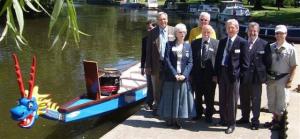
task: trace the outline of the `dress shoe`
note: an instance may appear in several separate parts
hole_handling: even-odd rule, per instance
[[[152,114],[154,116],[158,116],[157,109],[153,109]]]
[[[175,125],[175,129],[181,129],[182,127],[182,126],[179,122],[175,122],[174,127]]]
[[[274,124],[277,122],[273,119],[271,122],[265,122],[264,126],[265,128],[269,128]]]
[[[250,128],[252,130],[258,130],[259,128],[259,124],[255,124],[251,123]]]
[[[213,122],[212,117],[205,117],[205,121],[208,123],[212,123]]]
[[[268,128],[272,131],[277,131],[282,129],[282,128],[279,123],[275,123],[270,127]]]
[[[225,131],[226,134],[230,134],[234,132],[233,131],[235,130],[235,127],[233,126],[229,126]]]
[[[238,120],[237,119],[236,124],[248,124],[249,122],[249,120],[242,118]]]
[[[149,111],[152,110],[152,106],[147,104],[144,105],[145,110]]]

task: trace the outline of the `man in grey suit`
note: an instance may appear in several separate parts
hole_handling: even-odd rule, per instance
[[[163,66],[164,56],[165,52],[166,44],[169,41],[174,41],[175,39],[175,32],[174,27],[170,26],[168,26],[168,16],[167,14],[163,12],[159,12],[157,18],[157,22],[158,26],[151,30],[149,34],[147,42],[146,59],[146,64],[145,66],[146,70],[146,74],[151,75],[152,82],[153,88],[153,95],[154,99],[153,114],[156,115],[158,114],[156,112],[158,104],[160,100],[161,85],[161,81],[162,79],[161,74]]]
[[[193,54],[193,65],[194,65],[192,69],[192,81],[195,87],[195,96],[197,115],[196,119],[200,119],[203,113],[202,101],[203,103],[202,97],[204,94],[205,106],[206,104],[205,118],[206,122],[211,123],[212,121],[212,116],[214,112],[214,101],[216,82],[216,78],[214,73],[214,69],[215,59],[217,51],[219,41],[210,37],[210,36],[213,31],[213,30],[212,26],[208,25],[204,25],[203,27],[202,25],[202,38],[197,39],[193,41],[192,41],[191,45]]]
[[[251,120],[250,128],[253,130],[258,130],[260,122],[259,121],[261,101],[262,83],[265,83],[267,78],[267,69],[271,64],[271,59],[267,56],[266,49],[268,43],[264,40],[258,37],[259,31],[259,24],[255,22],[251,22],[248,26],[248,36],[249,52],[250,64],[249,68],[245,73],[241,80],[240,93],[240,99],[242,115],[242,118],[235,123],[240,124],[244,124],[249,123],[250,114],[250,110],[252,110],[253,117]]]

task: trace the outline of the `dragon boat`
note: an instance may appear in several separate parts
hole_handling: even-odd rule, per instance
[[[10,111],[12,119],[19,121],[18,125],[23,128],[31,128],[34,124],[36,120],[40,116],[51,120],[55,120],[67,123],[82,120],[93,117],[99,117],[110,114],[112,112],[119,109],[144,100],[146,96],[146,78],[140,74],[139,63],[137,63],[121,71],[110,68],[99,69],[96,61],[83,61],[84,71],[87,92],[62,105],[58,106],[57,104],[52,102],[50,98],[49,99],[50,94],[38,94],[38,86],[34,86],[36,69],[36,58],[34,55],[30,71],[29,89],[25,91],[22,76],[17,56],[13,54],[18,84],[20,89],[21,97],[18,101],[18,105],[11,109]]]

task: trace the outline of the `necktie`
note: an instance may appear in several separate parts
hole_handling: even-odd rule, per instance
[[[249,50],[251,50],[253,46],[253,41],[250,40],[248,43],[249,43]]]
[[[229,56],[232,45],[232,41],[229,37],[228,42],[228,44],[226,48],[227,53],[226,54],[224,63],[227,67],[229,63]]]
[[[160,50],[161,48],[160,52],[160,56],[162,61],[164,59],[165,47],[167,42],[166,31],[164,28],[162,31],[161,29],[161,37],[160,42],[161,43],[160,46],[161,44]]]
[[[226,48],[228,55],[231,49],[232,43],[232,41],[229,37],[228,41],[227,50]]]
[[[208,43],[207,41],[204,41],[202,47],[201,63],[201,67],[204,68],[205,68],[205,61],[207,57],[207,53]]]

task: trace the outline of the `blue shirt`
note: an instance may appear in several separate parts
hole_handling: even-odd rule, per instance
[[[168,42],[168,39],[167,34],[168,36],[167,30],[166,28],[162,29],[163,28],[159,28],[159,32],[160,46],[160,51],[159,49],[160,55],[160,60],[163,60],[164,58],[165,51],[167,40]]]

